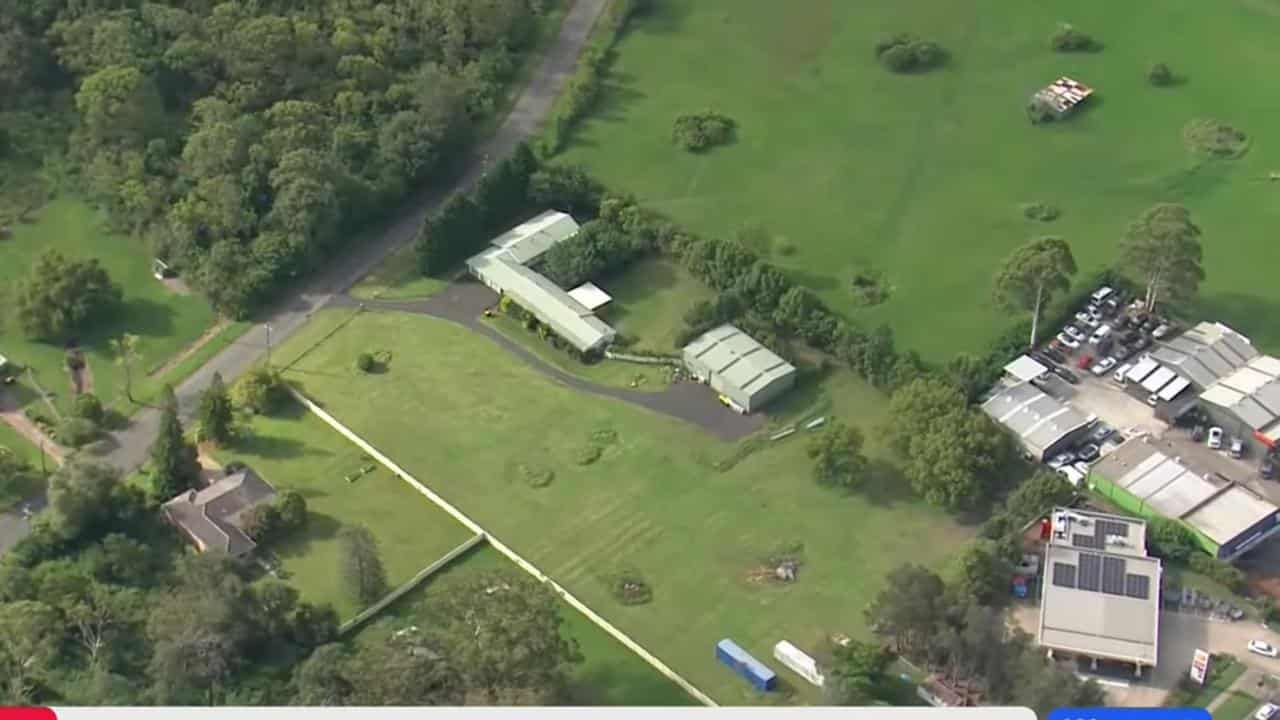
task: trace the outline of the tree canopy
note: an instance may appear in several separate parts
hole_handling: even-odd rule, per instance
[[[832,421],[823,431],[812,438],[806,450],[809,457],[814,460],[813,473],[815,479],[821,484],[849,488],[855,487],[865,479],[867,460],[862,454],[863,438],[861,432],[838,421]]]
[[[1119,265],[1120,271],[1145,287],[1144,306],[1151,311],[1160,300],[1180,300],[1193,297],[1205,275],[1202,265],[1201,230],[1191,220],[1190,212],[1180,204],[1162,203],[1149,208],[1141,217],[1130,224],[1121,242]]]
[[[993,296],[998,305],[1011,310],[1030,311],[1032,315],[1032,330],[1028,345],[1032,347],[1036,344],[1038,325],[1043,307],[1056,295],[1066,291],[1070,286],[1070,279],[1078,270],[1070,247],[1063,239],[1056,237],[1043,237],[1031,241],[1016,249],[1005,260],[995,278],[993,289]]]
[[[68,259],[56,250],[48,249],[36,259],[29,275],[20,280],[16,289],[15,304],[18,321],[24,333],[33,338],[56,340],[83,329],[88,322],[109,312],[121,301],[121,290],[109,277],[96,259],[80,260]]]

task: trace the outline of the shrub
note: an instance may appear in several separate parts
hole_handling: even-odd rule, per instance
[[[278,410],[288,398],[288,393],[278,372],[264,367],[258,367],[251,371],[236,384],[233,394],[233,399],[236,404],[257,414],[269,415]]]
[[[523,480],[531,487],[536,489],[548,486],[554,479],[555,475],[554,471],[546,467],[521,464],[519,470]]]
[[[879,40],[875,47],[875,53],[881,64],[891,71],[901,73],[924,71],[937,67],[945,62],[946,52],[938,45],[930,41],[922,40],[910,34],[902,33]]]
[[[1242,592],[1246,587],[1246,578],[1243,571],[1227,562],[1198,552],[1191,555],[1189,563],[1192,570],[1207,576],[1221,584],[1233,592]]]
[[[602,456],[603,452],[603,448],[598,445],[591,444],[581,446],[575,451],[574,460],[576,464],[584,466],[592,464]]]
[[[1234,158],[1242,156],[1249,148],[1249,139],[1245,133],[1231,126],[1212,119],[1197,119],[1190,122],[1183,128],[1183,137],[1185,145],[1193,152],[1218,158]]]
[[[639,572],[631,568],[614,574],[607,578],[610,593],[621,605],[632,606],[646,604],[652,600],[653,593],[649,584]]]
[[[1171,70],[1167,64],[1163,63],[1156,63],[1149,68],[1147,74],[1147,79],[1150,84],[1157,87],[1164,87],[1172,85],[1175,79]]]
[[[873,306],[883,303],[888,297],[888,291],[883,283],[881,273],[873,269],[862,269],[854,272],[850,286],[856,304],[865,307]]]
[[[1022,206],[1023,215],[1028,219],[1043,222],[1050,222],[1058,218],[1060,214],[1059,209],[1054,205],[1046,203],[1037,202],[1033,203],[1027,203]]]
[[[56,434],[58,442],[64,445],[74,448],[79,448],[93,441],[98,435],[98,428],[96,424],[89,420],[79,417],[67,417],[57,427]]]
[[[373,354],[368,352],[361,352],[356,359],[356,367],[360,372],[369,373],[375,369],[376,363]]]
[[[1035,97],[1029,102],[1025,109],[1027,115],[1032,124],[1038,124],[1055,120],[1057,116],[1049,103],[1039,97]]]
[[[73,414],[77,417],[91,422],[95,424],[99,424],[103,421],[105,414],[101,401],[94,395],[90,393],[83,393],[75,397],[73,408]]]
[[[1051,38],[1050,42],[1052,49],[1058,52],[1085,52],[1097,50],[1099,46],[1091,36],[1072,27],[1066,26],[1057,31]]]
[[[672,136],[673,140],[677,145],[690,152],[698,152],[729,142],[733,137],[736,127],[735,121],[725,115],[709,110],[701,113],[681,115],[674,122]]]

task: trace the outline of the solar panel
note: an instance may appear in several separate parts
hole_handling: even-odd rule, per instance
[[[1117,536],[1127,538],[1129,526],[1128,523],[1106,520],[1096,520],[1097,534],[1103,537],[1110,536]]]
[[[1069,588],[1075,588],[1076,584],[1076,566],[1060,562],[1054,562],[1053,567],[1052,582],[1054,586]]]
[[[1125,591],[1126,565],[1124,559],[1105,557],[1102,561],[1102,579],[1101,590],[1105,593],[1117,595],[1123,595]]]
[[[1102,556],[1086,553],[1080,553],[1079,558],[1078,585],[1079,589],[1097,592],[1101,586]]]
[[[1104,549],[1104,544],[1100,542],[1096,535],[1079,533],[1074,533],[1072,539],[1072,545],[1079,548],[1098,549]]]
[[[1135,574],[1127,574],[1125,578],[1125,585],[1124,594],[1129,597],[1145,600],[1149,598],[1150,592],[1150,588],[1149,577]]]

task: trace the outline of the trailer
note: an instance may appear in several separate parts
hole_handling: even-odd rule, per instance
[[[717,659],[747,681],[756,689],[760,691],[770,691],[776,688],[777,676],[773,671],[752,656],[731,640],[726,638],[716,643],[715,654]]]
[[[784,640],[777,643],[774,648],[774,657],[781,663],[798,674],[812,684],[818,687],[823,687],[825,679],[815,660],[790,642]]]

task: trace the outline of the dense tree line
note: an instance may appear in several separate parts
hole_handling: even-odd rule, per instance
[[[75,113],[68,149],[86,193],[108,210],[116,226],[148,237],[157,252],[229,314],[243,314],[280,285],[349,240],[359,226],[393,206],[412,188],[442,171],[444,162],[465,146],[478,120],[491,113],[550,0],[391,0],[387,2],[329,0],[301,3],[226,1],[218,2],[78,2],[50,0],[37,3],[4,3],[0,15],[0,103],[20,102],[22,98],[71,96],[64,113]],[[32,138],[16,137],[9,144],[29,143]]]

